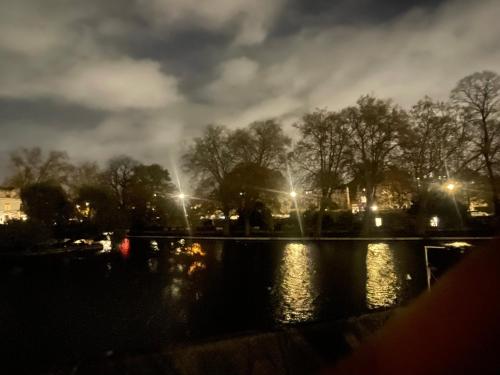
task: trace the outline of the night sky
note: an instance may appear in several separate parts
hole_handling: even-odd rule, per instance
[[[5,176],[8,151],[20,146],[66,150],[74,160],[105,160],[111,156],[125,153],[145,162],[167,163],[170,153],[175,158],[186,142],[199,133],[205,124],[215,122],[238,128],[256,120],[277,117],[288,127],[305,111],[319,107],[339,108],[353,103],[362,94],[369,93],[392,99],[406,108],[426,94],[444,100],[457,81],[471,72],[487,69],[500,72],[500,0],[461,1],[357,0],[323,1],[275,0],[103,0],[70,1],[66,0],[1,0],[0,5],[0,179]]]

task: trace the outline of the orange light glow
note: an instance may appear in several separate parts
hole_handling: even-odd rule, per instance
[[[128,238],[124,238],[122,242],[121,242],[119,246],[119,250],[121,254],[124,258],[127,258],[129,256],[130,252],[130,242]]]
[[[206,269],[206,265],[203,263],[199,261],[195,261],[195,262],[191,264],[188,270],[188,275],[190,276],[197,271],[200,270]]]
[[[203,250],[201,244],[195,242],[189,247],[188,248],[188,253],[191,255],[196,255],[205,256],[206,254]]]

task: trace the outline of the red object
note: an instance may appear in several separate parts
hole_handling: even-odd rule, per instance
[[[130,242],[128,238],[124,238],[120,244],[119,246],[119,250],[123,257],[126,258],[129,256],[130,250]]]
[[[380,332],[376,334],[347,359],[339,363],[336,369],[326,373],[333,375],[384,375],[479,374],[500,374],[500,363],[499,359],[500,347],[500,302],[498,290],[500,285],[500,240],[489,244],[489,249],[479,249],[466,257],[463,261],[441,278],[429,292],[423,294],[412,304],[395,315]]]

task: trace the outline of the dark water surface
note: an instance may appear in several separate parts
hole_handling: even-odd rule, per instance
[[[129,246],[122,247],[122,252],[107,254],[85,259],[32,260],[30,264],[14,265],[2,264],[0,279],[0,331],[2,354],[7,360],[54,363],[113,353],[146,352],[169,345],[249,331],[276,329],[284,325],[331,320],[395,306],[407,302],[426,289],[423,243],[418,241],[372,242],[368,241],[310,242],[205,240],[201,241],[178,241],[163,239],[132,239]]]

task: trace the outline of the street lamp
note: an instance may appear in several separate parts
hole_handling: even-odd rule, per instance
[[[185,194],[183,193],[179,193],[178,196],[179,199],[184,200],[185,198]]]
[[[433,227],[437,228],[439,225],[439,218],[437,216],[433,216],[430,220],[430,226]]]
[[[378,211],[378,206],[375,204],[371,206],[371,211],[376,212]]]
[[[290,194],[291,198],[296,198],[297,197],[297,193],[295,191],[291,191]]]
[[[453,192],[455,190],[456,186],[454,183],[448,183],[446,186],[447,189],[451,192]]]

